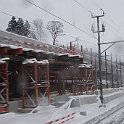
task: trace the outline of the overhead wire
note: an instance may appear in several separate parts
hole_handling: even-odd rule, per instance
[[[18,17],[9,13],[5,12],[0,10],[0,14],[1,13],[8,16],[12,17],[13,16],[17,18],[21,18],[19,17]],[[65,36],[66,34],[66,36],[71,38],[76,39],[76,37],[68,34],[66,33],[67,34],[64,33]],[[89,43],[89,42],[81,38],[79,38],[79,40],[84,42],[85,44],[86,42]],[[29,24],[33,24],[34,26],[34,23],[30,21],[29,20]],[[33,31],[34,31],[38,33],[40,32],[38,32],[33,28],[32,27]],[[42,26],[44,29],[48,29],[46,27]],[[93,45],[97,45],[95,43],[91,42]],[[40,40],[44,40],[45,42],[49,42],[43,39]],[[27,20],[25,19],[24,19],[25,21]]]
[[[107,25],[111,28],[107,29],[113,32],[113,33],[117,35],[121,38],[122,38],[122,37],[118,31],[117,32],[116,28],[113,27],[113,26],[106,22],[106,26]],[[112,31],[112,29],[113,29],[113,30]]]
[[[72,24],[64,19],[60,18],[60,17],[55,15],[55,14],[52,13],[47,10],[44,9],[39,6],[28,0],[27,1],[27,2],[35,6],[36,7],[37,7],[42,10],[50,14],[51,15],[52,15],[57,18],[65,22],[79,30],[84,33],[90,36],[91,37],[96,38],[94,39],[98,39],[96,37],[91,35],[85,31],[78,27]],[[9,16],[14,16],[12,15],[2,11],[0,11],[0,12]],[[91,13],[90,10],[89,13]],[[31,22],[30,22],[30,23],[34,24]],[[84,41],[83,39],[82,41]],[[15,15],[15,17],[16,17],[16,16]],[[17,16],[17,18],[18,18],[18,17]],[[43,26],[43,28],[44,28],[44,27]]]
[[[9,13],[4,12],[0,10],[0,12],[4,14],[12,17],[13,16],[15,15],[13,15],[9,14]],[[76,38],[76,37],[66,34],[65,35],[69,37],[77,39]],[[98,57],[94,56],[92,57],[94,57],[98,59]],[[81,39],[80,39],[78,40],[85,41]],[[33,24],[33,22],[29,22],[32,24]],[[20,18],[16,16],[15,16],[17,18]],[[44,41],[47,42],[49,41]],[[44,40],[43,38],[42,40]],[[87,42],[86,40],[85,42]],[[88,54],[87,56],[89,56]],[[45,27],[44,26],[44,28],[45,28]]]
[[[35,7],[39,7],[37,8],[41,9],[46,12],[56,17],[57,18],[58,18],[63,21],[76,28],[86,34],[96,39],[98,39],[96,37],[91,35],[85,31],[78,27],[63,19],[50,12],[49,11],[44,9],[39,6],[28,0],[27,1],[27,2],[35,6]],[[10,16],[13,16],[10,14],[8,14],[4,12],[1,12]],[[89,13],[93,13],[90,11],[89,9]],[[81,39],[79,39],[82,41],[85,41]],[[34,24],[31,22],[30,22],[30,23]],[[44,26],[43,28],[45,28]]]
[[[118,27],[117,23],[110,17],[110,14],[108,17],[108,11],[107,13],[105,12],[107,17],[111,20],[111,22],[117,26]],[[99,5],[94,1],[96,0],[92,0],[92,1],[96,6],[102,10],[103,9],[99,6],[101,5]]]
[[[79,6],[87,11],[88,11],[89,14],[90,25],[92,25],[91,22],[91,18],[90,18],[92,15],[96,15],[88,9],[82,4],[76,0],[72,0],[79,5]],[[93,32],[93,36],[97,39],[94,35],[94,34]]]
[[[94,14],[92,12],[79,2],[76,0],[72,0],[75,2],[81,7],[88,11],[90,14]]]
[[[13,16],[16,18],[20,18],[22,17],[18,17],[9,13],[5,12],[0,10],[0,14],[1,13],[8,16],[12,17]],[[37,33],[40,33],[34,29],[34,28],[30,29]],[[30,21],[29,20],[29,24],[33,24],[34,26],[34,23]],[[43,40],[45,39],[40,39],[46,42],[49,42],[45,40]],[[43,25],[42,27],[46,29]],[[25,20],[26,22],[26,19],[22,19]]]
[[[66,23],[75,28],[89,36],[95,39],[96,39],[96,38],[87,32],[83,30],[75,25],[66,20],[62,18],[47,10],[43,8],[28,0],[27,1],[27,2],[38,8],[43,11],[57,18]]]
[[[110,16],[108,16],[108,12],[107,13],[104,11],[109,20],[114,24],[114,26],[110,24],[108,22],[105,23],[110,26],[113,30],[117,32],[117,34],[119,34],[118,36],[120,37],[121,36],[122,37],[123,35],[122,36],[120,35],[120,33],[122,34],[122,32],[120,32],[120,30],[118,30],[118,28],[117,28],[118,26],[117,23],[115,23],[115,21]],[[92,3],[101,10],[103,11],[103,9],[100,7],[100,5],[99,5],[95,2],[95,0],[92,0]],[[116,25],[116,28],[115,25]],[[113,32],[113,31],[111,30]],[[120,33],[119,33],[120,32]],[[120,35],[120,36],[119,35]]]
[[[78,38],[79,41],[83,41],[85,44],[86,42],[89,43],[89,42],[85,40],[84,40],[81,38],[75,37],[68,34],[64,34],[67,36],[74,39]],[[95,44],[95,43],[91,41],[91,43],[95,46],[97,46],[97,44]]]
[[[87,10],[89,13],[90,25],[92,25],[91,22],[91,20],[90,16],[95,15],[94,13],[93,13],[83,5],[79,2],[76,0],[72,0],[75,2],[82,8]],[[94,34],[93,32],[93,36],[97,39]],[[104,33],[103,31],[102,38],[104,34]]]
[[[0,12],[4,14],[12,17],[13,15],[6,13],[7,12],[0,11]],[[72,38],[77,38],[70,35],[64,34],[67,36],[71,37]],[[92,12],[88,10],[89,14],[90,13]],[[33,24],[35,23],[31,22],[29,22]],[[85,40],[79,39],[80,40],[84,41]],[[17,18],[20,18],[18,17],[14,16]],[[42,27],[45,28],[46,30],[46,27]],[[73,0],[75,1],[77,0]],[[78,3],[79,3],[79,2],[78,1]]]
[[[72,26],[73,26],[79,30],[82,31],[88,35],[94,38],[95,37],[96,40],[97,38],[95,36],[93,36],[86,32],[74,25],[67,21],[63,19],[48,11],[44,9],[39,6],[28,0],[26,1],[33,5],[37,7],[50,14],[54,16],[67,23],[71,25]],[[76,0],[72,0],[74,1],[83,8],[87,10],[90,14],[94,14],[92,12],[80,3]],[[2,11],[0,11],[0,12],[9,16],[14,16],[12,15]],[[99,5],[95,3],[97,2],[94,1],[95,4],[98,8],[99,6]],[[33,22],[29,22],[32,23],[33,25]],[[45,28],[44,26],[43,28]],[[16,17],[16,16],[15,15],[15,17]],[[18,18],[18,17],[17,16],[17,18]],[[112,26],[111,25],[111,27],[112,27]]]
[[[86,6],[84,6],[76,0],[72,0],[75,2],[81,7],[85,9],[91,14],[94,14],[89,10],[84,7]],[[96,3],[95,5],[99,8],[99,7]],[[98,57],[94,56],[92,57],[94,57],[98,59]],[[104,11],[103,10],[103,9],[100,8],[100,10]],[[102,37],[104,34],[103,32],[103,34]],[[91,55],[86,55],[89,56]]]

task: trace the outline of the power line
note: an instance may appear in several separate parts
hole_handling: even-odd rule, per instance
[[[8,13],[4,12],[0,10],[0,12],[8,16],[12,16],[11,17],[15,15],[12,15]],[[76,37],[66,34],[65,33],[66,36],[76,39]],[[83,40],[79,38],[79,40],[83,41],[84,43],[84,41],[87,42],[89,42],[84,40]],[[41,40],[44,40],[45,42],[49,42],[43,39]],[[94,57],[98,59],[98,57],[94,56],[92,57]],[[29,22],[29,23],[34,24],[33,22]],[[20,18],[16,16],[15,16],[16,18]],[[46,27],[42,27],[45,28],[46,30]],[[96,46],[95,43],[94,45]],[[89,56],[88,54],[87,56]]]
[[[90,16],[94,16],[96,14],[93,14],[90,10],[85,8],[85,6],[84,6],[76,0],[72,0],[75,2],[80,6],[83,8],[84,8],[88,11]],[[91,19],[90,18],[90,23],[91,23]],[[93,36],[97,39],[94,35]],[[102,9],[101,10],[104,12]],[[103,34],[102,37],[104,34],[103,32]],[[93,24],[89,24],[91,25]]]
[[[85,31],[71,23],[64,19],[54,14],[49,11],[44,9],[45,8],[42,8],[34,3],[28,0],[27,1],[27,2],[38,8],[43,11],[59,19],[68,24],[82,32],[95,39],[97,39],[95,37]]]
[[[85,9],[91,14],[94,14],[92,12],[83,5],[76,0],[72,0],[75,2],[81,7]]]
[[[106,15],[113,24],[117,26],[115,27],[118,27],[117,23],[115,23],[115,22],[110,16],[110,14],[108,17],[108,11],[107,13],[105,12]],[[121,30],[118,30],[118,28],[116,28],[110,24],[106,22],[110,27],[118,33],[120,33],[118,32],[123,33],[119,31]],[[103,12],[103,9],[93,0],[92,1],[93,4],[94,2],[94,5],[101,9]]]
[[[0,13],[7,15],[12,17],[13,15],[10,14],[2,11],[0,9]],[[17,18],[19,17],[14,16]]]
[[[72,36],[68,34],[64,34],[67,36],[75,39],[78,38],[78,40],[82,41],[86,43],[86,42],[89,43],[88,41],[81,39],[77,37]],[[92,42],[91,43],[95,46],[96,46],[98,45]]]
[[[89,12],[89,16],[94,15],[92,12],[83,5],[76,0],[72,0],[77,3],[81,8],[85,9],[87,9],[85,10]],[[91,24],[91,20],[90,18],[90,22]]]
[[[115,22],[111,17],[106,14],[111,21],[112,23],[113,21],[113,25],[114,24],[118,27],[117,23],[115,23]],[[93,0],[92,1],[98,8],[103,9]],[[106,13],[106,12],[105,11],[105,13]],[[108,12],[107,11],[107,13],[108,13]]]
[[[92,1],[92,2],[98,9],[99,7],[101,11],[103,9],[93,0]]]
[[[22,17],[18,17],[14,15],[10,14],[0,10],[0,14],[1,13],[8,16],[12,17],[13,16],[16,18],[20,18]],[[34,24],[33,22],[29,22],[29,23]],[[27,20],[25,19],[24,19],[25,21]]]
[[[1,13],[8,16],[12,17],[13,16],[17,18],[21,18],[13,15],[0,10],[0,14]],[[76,39],[76,37],[68,34],[67,33],[63,35],[67,35],[66,36],[74,39]],[[79,40],[84,42],[87,43],[85,42],[89,43],[89,42],[80,38],[79,39]],[[29,24],[33,24],[34,26],[34,23],[30,21]],[[96,46],[97,45],[93,42],[91,42],[92,44]],[[32,28],[35,32],[40,33],[38,32],[33,28]],[[44,29],[48,29],[46,27],[42,26]],[[26,21],[25,18],[24,20]],[[44,41],[47,42],[49,41]],[[43,38],[42,40],[44,40]]]
[[[76,0],[72,0],[77,3],[81,8],[85,9],[87,9],[85,10],[89,12],[89,16],[94,15],[92,12],[79,2]],[[91,24],[91,17],[90,19],[90,26]]]
[[[106,23],[106,25],[108,25],[111,29],[113,29],[113,30],[110,30],[115,33],[116,32],[116,34],[118,34],[119,38],[120,36],[122,37],[122,32],[120,32],[120,30],[118,30],[119,29],[114,26],[111,24],[109,22],[105,20],[105,22],[104,23]],[[109,19],[111,18],[108,15]],[[114,22],[113,23],[114,24]],[[106,14],[107,15],[107,14]],[[120,33],[119,32],[120,32]],[[120,34],[121,34],[121,35]]]
[[[113,27],[113,26],[106,22],[106,24],[110,27],[109,30],[113,32],[115,34],[117,35],[118,33],[118,35],[121,39],[122,36],[120,35],[121,31],[120,34],[118,30],[115,30],[117,29]],[[110,28],[111,28],[111,29],[110,30]],[[112,31],[112,29],[113,29],[113,30]],[[115,32],[116,32],[116,33],[115,33]]]
[[[121,30],[119,30],[112,25],[107,22],[105,23],[112,28],[118,35],[119,37],[122,36],[120,37],[124,36],[121,34],[123,33],[119,31]],[[114,23],[113,22],[113,24],[114,24]]]

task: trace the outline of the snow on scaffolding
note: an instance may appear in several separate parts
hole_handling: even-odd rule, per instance
[[[81,64],[77,67],[81,68],[88,67],[86,68],[91,68],[93,66],[90,64]]]
[[[0,58],[0,63],[6,63],[7,60],[10,60],[10,58],[6,57],[4,58]]]
[[[69,54],[69,57],[79,57],[79,55],[75,54],[76,55]]]
[[[1,60],[0,59],[0,64],[7,63],[5,61]]]
[[[8,47],[12,49],[15,49],[22,48],[22,46],[19,46],[7,44],[0,44],[0,47]]]
[[[37,61],[37,59],[35,58],[31,58],[33,59],[25,59],[22,64],[32,64],[36,62],[36,63],[41,64],[49,64],[49,61],[47,60]]]
[[[35,49],[36,50],[32,50],[37,53],[44,52],[43,50]]]
[[[75,55],[71,55],[73,54],[68,51],[67,52],[67,48],[60,47],[51,45],[43,42],[40,42],[40,41],[29,38],[23,36],[17,35],[19,34],[15,34],[8,32],[4,31],[0,31],[0,38],[4,38],[5,40],[2,41],[4,42],[6,40],[10,42],[7,42],[13,44],[12,48],[13,47],[15,46],[19,46],[23,47],[24,52],[25,51],[30,51],[25,49],[28,49],[28,47],[32,47],[30,48],[35,47],[32,49],[30,49],[35,51],[38,52],[48,52],[46,53],[51,52],[53,52],[53,54],[56,53],[59,57],[59,53],[63,54],[67,54],[70,56],[68,57],[73,57],[77,56],[78,57],[83,57],[80,55],[80,51],[79,54]],[[8,45],[4,44],[5,48],[7,46],[8,48]],[[40,50],[35,49],[37,48],[40,48]],[[32,45],[34,46],[31,46]]]
[[[28,48],[24,48],[22,49],[26,52],[27,51],[32,51],[34,49]]]

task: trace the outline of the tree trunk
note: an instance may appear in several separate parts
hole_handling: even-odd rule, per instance
[[[55,45],[55,37],[53,40],[53,45]]]

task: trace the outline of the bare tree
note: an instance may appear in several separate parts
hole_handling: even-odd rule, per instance
[[[63,24],[61,22],[57,21],[50,21],[49,23],[48,21],[47,28],[51,34],[53,39],[53,45],[55,45],[57,36],[61,35],[63,32]]]
[[[33,39],[37,40],[35,33],[33,30],[30,30],[30,34],[28,36],[29,38],[33,38]]]
[[[42,28],[43,30],[43,23],[42,19],[36,19],[34,20],[33,21],[34,27],[36,30],[36,35],[37,39],[41,41],[41,39],[43,31]]]

